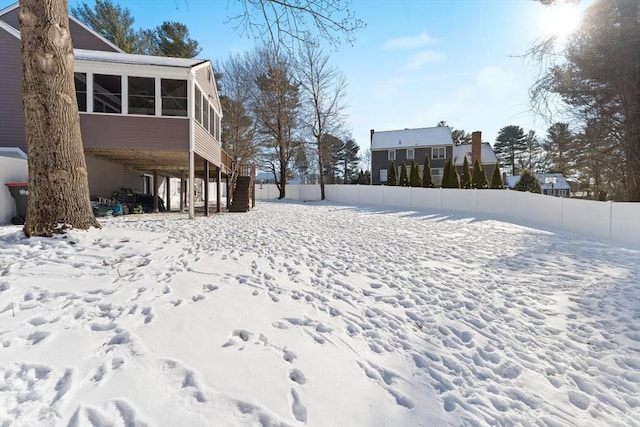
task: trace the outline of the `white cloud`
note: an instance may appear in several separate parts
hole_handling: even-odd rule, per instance
[[[424,65],[428,63],[441,62],[445,61],[446,57],[443,53],[435,51],[430,50],[426,50],[418,53],[409,58],[406,65],[405,65],[404,69],[409,70],[416,70],[420,68]]]
[[[438,43],[438,40],[431,37],[425,32],[419,34],[420,35],[389,39],[383,44],[382,49],[388,50],[389,49],[414,49],[419,48],[424,46]]]

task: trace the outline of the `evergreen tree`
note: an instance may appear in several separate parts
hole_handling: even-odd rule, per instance
[[[442,188],[460,188],[459,178],[453,162],[451,158],[448,158],[445,163],[444,167],[442,184]]]
[[[526,149],[526,136],[522,127],[514,125],[502,127],[500,130],[493,148],[498,159],[506,167],[510,167],[512,171],[512,175],[516,175],[518,160],[525,151]]]
[[[128,9],[117,4],[112,3],[110,0],[96,0],[95,5],[93,9],[84,2],[77,7],[71,7],[71,14],[105,38],[123,50],[128,53],[141,53],[136,51],[136,33],[133,28],[134,19]]]
[[[415,160],[412,160],[410,172],[410,186],[413,187],[421,187],[421,181],[419,172],[419,168]]]
[[[504,189],[503,185],[502,178],[500,171],[499,163],[496,163],[494,170],[492,175],[490,188],[493,189]]]
[[[393,160],[390,165],[388,174],[387,183],[388,186],[396,186],[397,182],[396,171],[395,163]]]
[[[400,178],[398,184],[399,186],[408,187],[409,187],[409,181],[406,164],[403,160],[403,162],[401,168]]]
[[[540,183],[536,176],[532,174],[530,170],[526,169],[521,173],[518,183],[514,186],[514,190],[526,192],[538,193],[542,193],[542,191]]]
[[[430,156],[426,155],[425,158],[422,177],[422,186],[425,188],[433,188],[434,186],[432,179],[430,164],[429,157]]]
[[[201,51],[198,42],[190,38],[188,28],[183,23],[166,21],[156,28],[154,36],[157,51],[157,55],[169,57],[188,58],[195,58]]]
[[[485,171],[483,165],[475,158],[473,165],[472,184],[472,188],[477,189],[488,189],[488,184]]]
[[[469,164],[467,158],[465,154],[462,169],[462,173],[460,177],[460,188],[465,189],[470,189],[472,188],[471,183],[471,176],[469,168]],[[475,172],[475,166],[474,168],[474,174]]]

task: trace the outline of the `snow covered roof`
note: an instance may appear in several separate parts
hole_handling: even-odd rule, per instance
[[[174,67],[183,68],[191,68],[200,64],[207,62],[207,60],[200,59],[182,58],[165,57],[124,53],[78,49],[74,49],[75,59],[78,60],[111,63],[135,64],[142,65],[153,65]]]
[[[4,157],[20,159],[27,159],[27,154],[19,148],[17,147],[0,147],[0,157]]]
[[[569,184],[565,177],[560,173],[543,173],[539,174],[535,174],[540,183],[542,190],[553,190],[551,189],[560,190],[570,190]],[[516,176],[510,175],[506,177],[507,187],[512,189],[518,182],[520,178],[519,174]]]
[[[374,132],[371,144],[371,150],[410,147],[435,146],[453,145],[453,141],[450,129],[446,126],[442,127],[434,127]]]
[[[453,150],[454,162],[455,166],[462,166],[464,162],[465,155],[470,166],[472,165],[472,144],[463,144],[465,145],[454,146]],[[486,142],[481,144],[481,164],[493,164],[497,163],[497,158],[494,151],[489,143]]]

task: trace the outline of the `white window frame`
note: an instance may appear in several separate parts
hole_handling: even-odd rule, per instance
[[[407,160],[414,160],[415,158],[415,153],[414,149],[407,149]]]
[[[446,147],[433,147],[431,151],[432,157],[430,158],[435,159],[445,159],[446,157]]]
[[[396,159],[396,151],[395,149],[393,150],[388,150],[388,160],[391,161],[395,161]]]
[[[387,169],[381,169],[380,172],[380,182],[388,182],[388,176]]]

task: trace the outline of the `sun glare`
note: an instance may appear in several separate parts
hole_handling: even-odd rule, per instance
[[[545,7],[542,17],[542,24],[545,36],[554,36],[564,41],[578,26],[582,14],[580,8],[576,4],[564,3],[560,3],[552,6]]]

